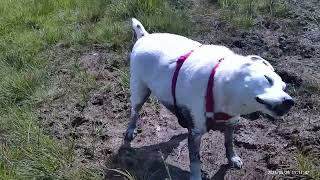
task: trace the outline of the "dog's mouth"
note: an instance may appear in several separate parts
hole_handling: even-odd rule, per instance
[[[267,109],[272,112],[273,115],[276,116],[282,116],[289,112],[289,111],[294,104],[295,103],[291,100],[289,101],[285,101],[281,103],[274,105],[273,105],[262,99],[258,97],[256,97],[256,101],[261,104],[263,104],[266,108]]]

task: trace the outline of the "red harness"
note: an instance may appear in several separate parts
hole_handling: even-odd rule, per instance
[[[215,73],[221,62],[224,58],[221,58],[217,64],[216,64],[212,70],[208,81],[207,88],[206,97],[205,102],[206,100],[206,110],[205,115],[207,119],[207,124],[211,124],[217,122],[225,122],[231,118],[233,117],[225,113],[221,112],[214,113],[214,98],[213,94],[214,80]],[[186,54],[179,57],[176,63],[177,63],[175,71],[172,80],[172,85],[171,87],[174,104],[175,109],[177,110],[176,97],[176,85],[179,72],[183,64],[187,59],[193,52],[193,50],[192,50]]]

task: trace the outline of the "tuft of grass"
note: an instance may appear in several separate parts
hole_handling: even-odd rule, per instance
[[[108,170],[116,173],[124,177],[128,180],[134,180],[137,179],[126,170],[122,171],[124,170],[112,169],[108,169]]]
[[[125,90],[129,89],[130,83],[130,75],[129,68],[127,68],[123,70],[122,70],[115,68],[116,70],[117,72],[118,70],[119,76],[120,74],[119,78],[117,78],[118,81],[123,90]]]
[[[70,94],[77,94],[78,96],[79,103],[84,105],[87,101],[89,98],[89,94],[90,92],[96,84],[95,83],[95,79],[94,75],[91,74],[86,71],[80,67],[79,63],[75,62],[72,63],[75,63],[71,65],[72,67],[72,74],[74,74],[73,80],[70,84],[69,91]]]
[[[303,154],[299,154],[296,159],[297,159],[298,165],[297,169],[303,173],[303,175],[309,178],[314,179],[320,179],[320,172],[318,168],[320,164],[320,162],[318,158],[309,156]]]
[[[149,100],[147,101],[150,103],[150,107],[152,108],[154,112],[160,113],[160,104],[157,98],[153,96],[150,96]]]
[[[231,22],[237,26],[240,27],[244,28],[248,28],[252,26],[254,22],[254,19],[257,15],[262,14],[266,14],[270,16],[271,17],[283,17],[287,14],[288,10],[287,6],[283,0],[228,0],[218,0],[218,4],[222,9],[222,18],[226,19],[226,20]]]
[[[11,71],[5,68],[1,68],[8,71],[6,72],[4,71],[0,72],[2,78],[0,80],[0,109],[4,112],[6,108],[11,105],[21,105],[27,101],[30,97],[28,96],[33,93],[38,85],[42,83],[43,77],[40,77],[41,71],[37,69],[33,70],[33,68],[23,71],[19,72],[13,71]]]

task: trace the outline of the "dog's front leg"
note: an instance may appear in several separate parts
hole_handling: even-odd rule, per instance
[[[224,132],[225,136],[225,142],[226,154],[228,161],[229,165],[233,166],[231,167],[242,168],[243,163],[240,157],[234,152],[233,143],[234,125],[227,125]]]
[[[190,160],[190,172],[191,174],[190,179],[193,180],[201,180],[201,171],[200,152],[200,147],[202,134],[200,133],[195,132],[191,130],[189,130],[188,139],[189,158]]]

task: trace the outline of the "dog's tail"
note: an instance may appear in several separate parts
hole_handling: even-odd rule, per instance
[[[133,18],[132,19],[132,27],[135,33],[135,35],[137,38],[138,39],[139,39],[144,36],[149,34],[145,29],[143,26],[137,19]]]

